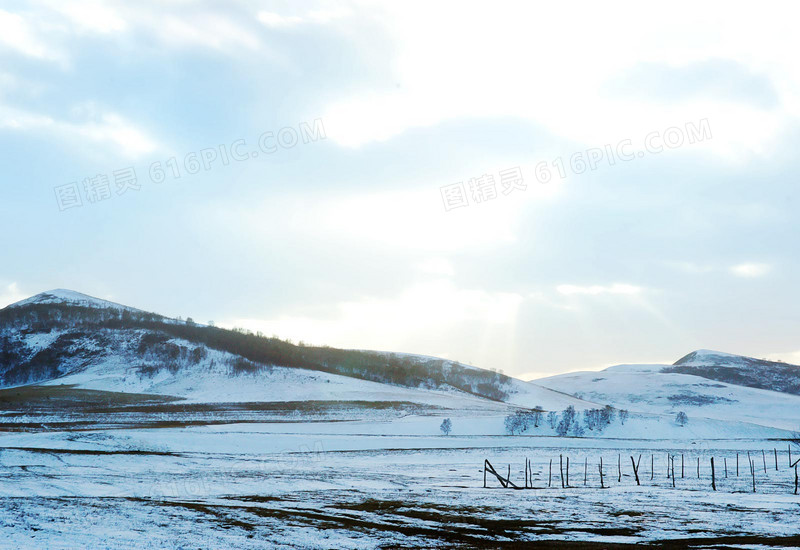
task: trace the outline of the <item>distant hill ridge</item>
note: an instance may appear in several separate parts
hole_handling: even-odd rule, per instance
[[[180,321],[65,289],[59,289],[41,293],[0,310],[0,387],[42,382],[80,371],[113,355],[119,356],[144,375],[155,376],[164,371],[172,373],[205,360],[207,349],[232,354],[230,369],[232,374],[253,373],[276,366],[314,370],[377,382],[415,388],[451,388],[496,401],[504,401],[518,381],[500,373],[441,359],[399,354],[298,345],[240,329],[231,330],[195,324],[191,320]]]
[[[800,366],[774,361],[759,359],[710,350],[698,350],[684,356],[672,365],[662,369],[666,373],[678,373],[689,374],[721,382],[800,395]]]

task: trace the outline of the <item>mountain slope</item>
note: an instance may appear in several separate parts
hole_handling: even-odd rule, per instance
[[[684,365],[687,371],[675,372],[671,365],[620,365],[600,371],[578,372],[555,376],[536,381],[542,386],[559,391],[564,391],[583,399],[611,403],[616,407],[641,412],[674,416],[679,412],[685,412],[690,419],[703,418],[742,422],[790,430],[797,429],[800,424],[800,396],[774,391],[711,380],[693,372],[703,372],[703,365],[695,366]],[[718,358],[727,357],[729,369],[736,369],[738,364],[750,368],[750,363],[737,356],[718,354]],[[700,361],[704,354],[697,354],[693,360]]]
[[[688,374],[727,383],[800,395],[800,366],[779,362],[734,355],[710,350],[697,350],[676,361],[673,365],[664,368],[664,372]]]
[[[13,308],[18,308],[36,304],[54,304],[71,305],[84,307],[105,308],[133,311],[142,311],[136,309],[109,301],[97,298],[71,290],[63,289],[57,289],[44,292],[7,306]]]
[[[411,400],[417,402],[451,404],[457,396],[460,406],[474,406],[478,401],[491,408],[504,407],[506,399],[524,406],[538,405],[562,409],[571,404],[581,406],[576,399],[490,371],[430,357],[296,345],[244,331],[229,330],[183,322],[65,290],[45,292],[0,310],[0,387],[34,384],[75,384],[78,388],[180,396],[195,401],[256,401],[324,399]]]

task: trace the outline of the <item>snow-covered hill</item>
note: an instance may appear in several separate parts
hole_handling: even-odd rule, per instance
[[[7,306],[10,308],[19,308],[30,305],[38,304],[42,305],[49,304],[71,305],[83,307],[100,308],[108,308],[120,310],[137,311],[142,311],[137,309],[94,297],[74,291],[65,289],[54,289],[54,290],[43,292],[31,297]]]
[[[408,354],[304,347],[269,338],[177,321],[68,290],[53,290],[0,309],[0,387],[34,384],[69,385],[82,389],[177,396],[191,402],[318,401],[405,401],[454,409],[477,409],[506,412],[516,406],[561,410],[572,404],[581,410],[590,406],[572,397],[490,371],[436,358]]]
[[[800,395],[800,366],[780,362],[735,355],[727,353],[709,350],[697,350],[685,356],[670,366],[665,367],[665,372],[681,373],[694,375],[717,381],[756,388],[767,389]]]
[[[791,430],[800,428],[800,396],[791,394],[716,381],[700,375],[707,361],[725,361],[725,368],[733,370],[752,367],[748,358],[727,354],[700,351],[689,355],[683,370],[675,372],[671,365],[619,365],[600,371],[575,372],[551,377],[536,381],[543,386],[565,392],[586,400],[612,403],[616,407],[640,412],[676,416],[678,412],[685,412],[690,420],[700,418],[742,422]]]
[[[645,437],[711,434],[778,436],[800,426],[800,396],[771,389],[791,389],[797,382],[798,367],[704,350],[693,352],[672,365],[622,365],[599,372],[578,372],[527,382],[484,369],[432,357],[398,353],[299,346],[243,331],[232,331],[180,321],[67,290],[53,290],[0,309],[0,388],[23,385],[69,386],[78,389],[178,397],[188,403],[319,401],[410,402],[453,412],[457,416],[471,416],[476,426],[483,425],[492,433],[504,433],[504,418],[515,410],[536,409],[566,417],[562,411],[572,406],[577,414],[568,435],[580,435],[583,428],[603,437]],[[594,430],[591,417],[608,409],[617,420]],[[529,435],[552,435],[559,430],[548,419]],[[679,411],[689,414],[691,430],[675,425],[674,418]],[[631,411],[626,425],[618,411]]]

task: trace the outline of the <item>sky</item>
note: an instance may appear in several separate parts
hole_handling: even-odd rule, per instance
[[[526,378],[624,363],[672,362],[698,347],[800,362],[798,174],[800,75],[797,9],[792,3],[665,3],[394,2],[138,1],[9,0],[0,5],[0,307],[47,289],[67,288],[156,312],[318,344],[407,352],[444,357]]]

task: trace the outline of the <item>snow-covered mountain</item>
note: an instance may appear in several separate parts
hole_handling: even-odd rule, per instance
[[[699,350],[689,354],[672,365],[619,365],[600,371],[577,372],[554,376],[536,381],[542,386],[565,392],[582,399],[611,403],[616,407],[640,412],[675,416],[679,412],[684,412],[690,417],[743,422],[785,429],[797,429],[800,425],[800,396],[794,392],[763,388],[777,387],[792,391],[798,381],[796,366],[705,350]]]
[[[9,308],[19,308],[36,304],[40,305],[47,304],[73,305],[75,306],[99,308],[108,308],[120,310],[137,311],[142,311],[136,309],[109,301],[97,298],[71,290],[63,289],[57,289],[41,293],[10,305]]]
[[[492,371],[431,357],[408,354],[302,346],[240,330],[229,330],[173,319],[67,290],[54,290],[37,295],[0,310],[0,388],[27,385],[74,387],[81,390],[169,396],[191,403],[318,401],[408,402],[449,410],[472,411],[503,416],[518,408],[561,412],[571,405],[576,411],[599,410],[608,405],[631,413],[631,423],[605,429],[604,436],[655,436],[670,430],[687,434],[671,421],[680,410],[705,424],[694,423],[691,433],[704,434],[727,430],[736,434],[750,433],[748,429],[796,429],[800,423],[800,398],[797,394],[799,367],[705,350],[695,351],[671,365],[621,365],[598,372],[579,372],[526,382]],[[537,433],[555,433],[552,426],[538,429]]]
[[[592,406],[573,397],[491,371],[436,358],[415,355],[303,346],[246,332],[226,330],[168,318],[68,290],[52,290],[0,309],[0,388],[32,384],[67,384],[83,389],[174,396],[197,402],[288,401],[327,400],[403,401],[447,407],[505,409],[510,405],[562,410],[571,404],[581,409]]]
[[[673,365],[665,368],[665,372],[681,373],[693,375],[721,382],[800,395],[800,366],[780,362],[735,355],[722,352],[707,350],[697,350],[676,361]]]

